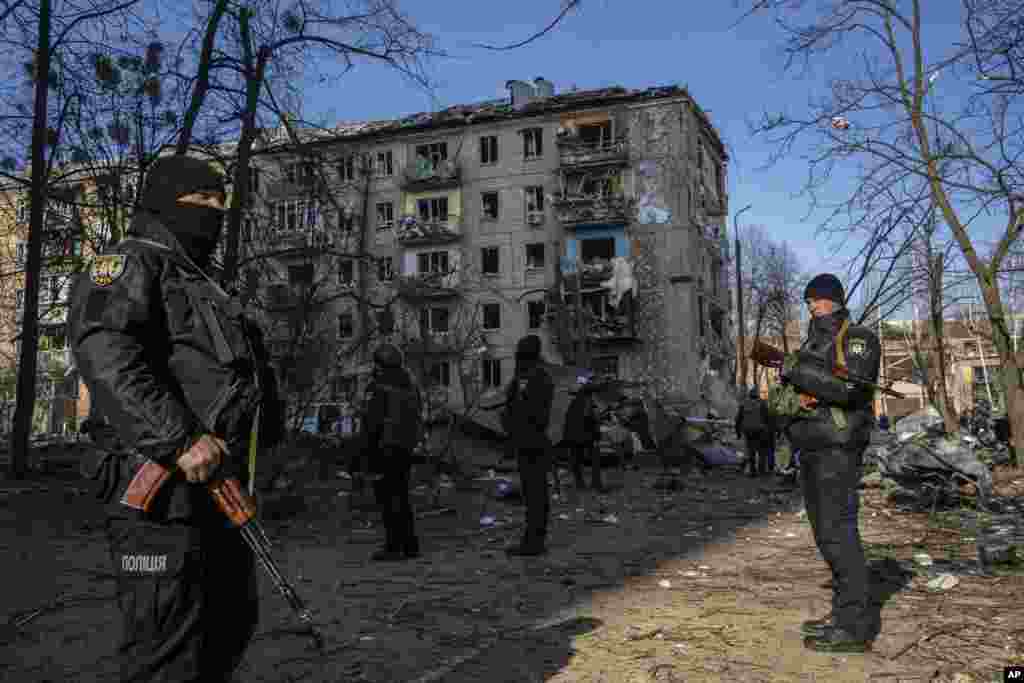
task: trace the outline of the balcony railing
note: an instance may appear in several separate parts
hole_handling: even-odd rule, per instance
[[[631,222],[635,211],[635,201],[622,195],[605,195],[601,196],[558,196],[553,203],[556,216],[565,227],[577,227],[598,224],[621,224]]]
[[[447,331],[432,331],[427,333],[426,337],[415,337],[409,340],[405,347],[407,353],[420,354],[429,354],[434,353],[443,354],[452,353],[458,350],[454,333]]]
[[[456,241],[462,237],[462,231],[461,218],[456,215],[450,215],[447,220],[424,220],[417,216],[411,215],[403,215],[397,224],[396,239],[399,244],[406,245],[441,244]]]
[[[258,233],[248,244],[248,248],[254,252],[259,253],[294,250],[320,250],[344,246],[351,233],[336,228],[314,227],[306,227],[296,230],[283,229],[271,227]]]
[[[605,142],[588,142],[574,136],[561,136],[555,139],[559,151],[560,163],[564,167],[618,163],[626,163],[629,159],[629,147],[627,139]]]
[[[401,175],[401,184],[403,189],[409,192],[417,192],[457,187],[461,182],[461,166],[457,161],[446,160],[435,163],[425,160],[419,160],[403,168]]]
[[[395,283],[399,296],[407,299],[426,298],[439,298],[457,295],[460,282],[459,272],[450,272],[448,273],[416,273],[403,275],[395,279]]]

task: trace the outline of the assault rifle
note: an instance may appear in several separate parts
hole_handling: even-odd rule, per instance
[[[781,371],[786,363],[787,355],[792,356],[796,354],[787,354],[772,346],[759,341],[755,341],[750,357],[755,362],[765,367],[777,369]],[[871,388],[888,396],[896,398],[905,398],[905,395],[891,388],[891,382],[885,385],[874,382],[851,374],[847,368],[836,366],[832,372],[835,377],[845,382],[849,382],[864,387]]]
[[[243,489],[238,480],[232,476],[209,480],[206,485],[217,506],[239,530],[247,544],[278,590],[289,604],[302,628],[302,632],[309,635],[318,649],[323,650],[323,638],[314,626],[312,613],[282,573],[271,554],[271,544],[256,516],[256,503]],[[147,459],[134,476],[121,500],[122,504],[141,511],[148,511],[157,493],[174,472],[153,461]]]

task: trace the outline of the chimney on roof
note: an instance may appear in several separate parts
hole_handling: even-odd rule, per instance
[[[552,97],[555,95],[555,89],[553,83],[541,77],[537,77],[534,81],[534,87],[536,91],[536,99],[544,99]]]
[[[506,82],[506,87],[510,92],[512,108],[518,108],[526,105],[536,99],[534,87],[528,82],[516,80],[510,80]]]

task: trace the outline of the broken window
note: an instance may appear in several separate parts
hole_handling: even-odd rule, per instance
[[[579,187],[579,194],[586,196],[598,196],[603,197],[612,195],[617,193],[617,189],[622,186],[617,176],[609,174],[604,174],[599,176],[591,175],[586,175],[581,179]]]
[[[393,267],[393,257],[382,257],[378,262],[378,279],[381,281],[392,281],[394,276]]]
[[[437,142],[426,144],[416,146],[416,155],[425,159],[429,162],[431,168],[436,171],[437,167],[442,161],[446,161],[448,157],[447,152],[447,142]]]
[[[429,382],[431,386],[441,386],[446,387],[450,386],[451,380],[451,373],[449,361],[439,361],[431,365],[428,374]]]
[[[481,250],[482,272],[485,275],[498,275],[500,272],[500,253],[498,247],[483,247]]]
[[[339,161],[338,170],[339,179],[343,182],[351,182],[355,180],[356,176],[356,154],[350,154],[345,156]]]
[[[314,276],[314,268],[313,264],[305,264],[296,266],[289,266],[288,270],[289,278],[289,284],[293,286],[311,286]]]
[[[541,328],[543,324],[546,311],[546,304],[543,300],[527,301],[527,308],[528,328],[532,330]]]
[[[617,356],[607,356],[594,358],[591,363],[591,368],[595,375],[599,377],[612,378],[618,378],[619,374],[619,360]]]
[[[497,136],[482,136],[480,139],[480,163],[485,165],[498,163],[498,140]]]
[[[376,224],[377,230],[387,230],[392,228],[394,223],[394,206],[392,202],[378,202],[376,206],[377,219]]]
[[[436,273],[444,274],[449,272],[449,253],[446,251],[436,251],[432,252],[425,252],[418,254],[417,261],[418,268],[417,272],[421,274]]]
[[[448,309],[441,307],[430,307],[421,309],[420,316],[421,327],[429,332],[436,333],[445,333],[448,331],[449,313]]]
[[[490,220],[496,220],[499,216],[499,193],[496,191],[482,193],[482,218]]]
[[[545,267],[545,245],[542,243],[532,243],[526,245],[526,267],[529,269],[541,269]]]
[[[294,162],[290,163],[285,166],[285,174],[287,182],[294,185],[301,184],[310,184],[314,176],[314,167],[311,162],[306,161],[302,162]]]
[[[338,282],[340,285],[349,286],[353,285],[355,281],[355,272],[353,260],[344,260],[339,263]]]
[[[612,135],[611,120],[597,123],[578,125],[578,133],[580,140],[585,146],[599,149],[611,145]]]
[[[499,303],[483,303],[482,308],[483,330],[498,330],[501,326],[501,307]]]
[[[418,200],[417,205],[419,216],[422,221],[432,223],[436,223],[447,222],[449,217],[448,208],[448,200],[447,196],[443,196]]]
[[[524,159],[538,158],[543,156],[543,128],[529,128],[522,131],[524,146]]]
[[[580,250],[583,263],[590,263],[597,259],[610,260],[615,256],[615,238],[596,238],[594,239],[585,239],[580,241]]]
[[[259,193],[260,189],[260,168],[250,165],[248,177],[248,190],[250,197]]]
[[[502,387],[501,365],[501,359],[481,359],[481,377],[483,386],[489,388],[498,388]]]
[[[526,213],[528,218],[532,215],[542,215],[544,210],[544,190],[543,186],[528,186],[523,190],[525,191]]]
[[[288,200],[279,202],[274,205],[278,229],[290,232],[297,231],[304,228],[313,228],[319,225],[319,208],[316,200]]]
[[[699,335],[703,338],[705,336],[704,321],[704,300],[703,296],[698,296],[698,318],[697,322]]]
[[[391,177],[394,171],[393,162],[393,150],[377,151],[374,169],[376,177]]]
[[[338,318],[339,324],[339,338],[344,339],[354,338],[355,332],[354,315],[350,312],[340,313]]]

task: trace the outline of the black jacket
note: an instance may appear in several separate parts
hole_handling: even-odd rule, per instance
[[[386,367],[377,369],[367,386],[363,401],[363,432],[365,440],[364,446],[371,449],[380,445],[381,433],[385,419],[390,418],[387,400],[387,392],[381,390],[381,386],[389,386],[412,392],[416,397],[417,412],[422,409],[422,397],[407,371],[400,367]],[[401,428],[415,432],[409,435],[409,444],[414,443],[418,439],[419,423],[412,414],[405,416],[408,423]]]
[[[875,422],[873,412],[873,390],[836,378],[831,374],[836,364],[835,343],[843,322],[848,319],[847,311],[842,309],[831,315],[812,319],[806,340],[801,348],[801,352],[817,359],[828,371],[815,373],[802,369],[812,367],[801,363],[785,376],[795,387],[818,398],[819,403],[812,416],[793,419],[787,430],[789,438],[797,449],[809,451],[832,447],[862,447],[868,443]],[[843,349],[849,374],[872,382],[878,382],[881,352],[878,337],[868,328],[852,325],[847,328]],[[832,408],[839,408],[845,416],[846,426],[842,428],[836,421]]]
[[[554,392],[554,382],[542,362],[524,363],[517,363],[516,373],[506,388],[506,406],[503,415],[503,425],[515,448],[538,450],[550,448],[552,444],[547,434]]]
[[[241,307],[189,261],[179,241],[151,216],[139,214],[133,223],[131,236],[93,260],[88,272],[79,275],[72,292],[69,318],[70,344],[79,370],[99,416],[113,427],[126,447],[171,468],[184,447],[199,433],[212,432],[228,441],[231,456],[225,466],[237,474],[243,473],[252,418],[258,405],[262,405],[261,445],[272,445],[281,439],[282,422],[275,377],[257,327],[243,316]],[[189,516],[191,493],[171,490],[165,496],[175,499],[171,516]],[[170,490],[188,487],[180,473],[166,485]]]
[[[589,446],[600,439],[600,423],[597,417],[592,397],[581,390],[572,400],[568,406],[563,440],[566,445],[581,446]]]

